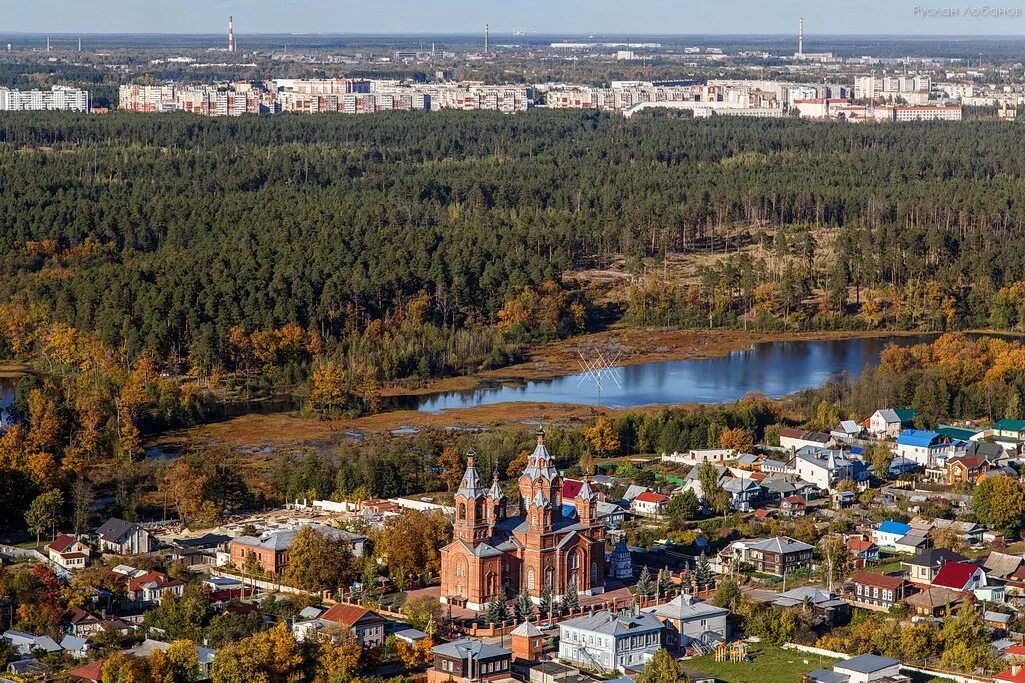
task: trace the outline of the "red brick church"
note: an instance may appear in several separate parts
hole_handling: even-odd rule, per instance
[[[441,549],[441,601],[476,610],[482,609],[495,597],[514,597],[524,587],[537,603],[545,584],[551,585],[556,597],[562,596],[570,584],[581,594],[592,595],[604,592],[605,575],[604,556],[605,526],[598,521],[597,496],[586,480],[572,502],[562,500],[563,481],[544,443],[544,430],[538,429],[536,446],[519,478],[519,505],[515,515],[509,515],[507,499],[495,474],[490,489],[485,487],[475,467],[472,451],[455,500],[456,513],[453,542]]]

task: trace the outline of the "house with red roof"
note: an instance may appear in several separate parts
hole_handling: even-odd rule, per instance
[[[993,679],[994,683],[1025,683],[1025,667],[1019,664],[1012,664],[1010,668],[997,674]]]
[[[780,514],[789,517],[796,517],[803,516],[806,511],[806,501],[803,496],[795,494],[782,499],[780,506]]]
[[[932,581],[932,586],[946,588],[957,591],[972,591],[978,588],[986,586],[986,573],[982,567],[965,562],[946,562]]]
[[[125,576],[122,580],[126,595],[133,601],[139,602],[160,604],[167,595],[182,595],[186,584],[178,579],[173,579],[160,572],[154,571],[138,571],[134,574]]]
[[[46,546],[48,558],[52,561],[67,570],[84,568],[88,563],[90,555],[90,548],[75,537],[62,533],[58,533],[52,542]]]
[[[68,678],[75,683],[101,683],[102,679],[102,667],[105,660],[97,660],[67,671]]]
[[[946,461],[946,477],[947,483],[952,485],[957,483],[974,484],[977,480],[981,479],[990,468],[990,462],[984,456],[965,456],[951,458]]]
[[[847,540],[846,547],[849,554],[853,556],[855,567],[860,569],[869,566],[873,566],[878,563],[880,555],[879,547],[872,540],[856,537],[852,537]]]
[[[292,629],[297,640],[302,641],[317,637],[316,634],[321,633],[329,636],[333,632],[338,633],[347,630],[364,648],[374,648],[383,644],[386,620],[377,613],[357,605],[342,603],[337,603],[316,618],[294,623]]]
[[[658,518],[664,514],[666,505],[670,499],[666,496],[652,491],[644,491],[635,497],[631,503],[631,511],[638,515]]]

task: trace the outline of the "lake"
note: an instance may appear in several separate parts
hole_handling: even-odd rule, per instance
[[[651,362],[615,368],[615,378],[606,377],[599,388],[594,379],[577,374],[550,379],[483,386],[471,390],[455,391],[419,397],[416,404],[418,409],[429,412],[509,402],[569,403],[621,408],[666,404],[697,403],[730,403],[754,391],[776,398],[821,385],[842,371],[858,376],[865,367],[878,365],[880,353],[887,344],[909,345],[931,341],[932,336],[900,336],[893,337],[828,340],[766,342],[714,358]]]

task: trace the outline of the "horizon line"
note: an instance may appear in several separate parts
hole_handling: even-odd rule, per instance
[[[501,31],[491,31],[491,36],[512,37],[560,37],[596,39],[602,37],[660,37],[667,38],[681,37],[730,38],[759,37],[780,37],[793,38],[795,34],[791,33],[620,33],[607,32],[560,33]],[[287,32],[247,32],[239,35],[254,37],[303,36],[337,37],[383,37],[440,36],[455,37],[478,36],[478,32],[469,31],[453,32],[415,32],[403,31],[381,32],[335,32],[291,31]],[[814,38],[986,38],[1013,39],[1025,42],[1025,34],[1017,33],[962,34],[955,33],[813,33]],[[128,31],[102,32],[96,31],[72,32],[68,31],[50,32],[34,30],[0,30],[0,35],[13,35],[62,37],[95,36],[224,36],[223,32],[202,32],[196,33],[180,32]]]

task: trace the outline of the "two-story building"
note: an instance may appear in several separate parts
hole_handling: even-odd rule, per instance
[[[48,558],[56,564],[68,570],[81,569],[87,565],[90,557],[90,547],[73,536],[62,533],[58,533],[52,542],[46,546]]]
[[[868,572],[860,572],[853,575],[850,580],[853,585],[853,590],[851,595],[852,603],[856,606],[872,610],[887,611],[895,605],[901,604],[907,596],[911,595],[915,590],[909,582],[903,578]]]
[[[991,469],[991,464],[985,457],[966,455],[947,459],[945,463],[945,478],[947,483],[952,485],[961,484],[973,485],[984,476]]]
[[[907,572],[909,581],[919,584],[931,584],[944,565],[949,562],[963,562],[966,558],[958,553],[947,549],[935,549],[925,549],[922,553],[901,562]]]
[[[696,642],[704,647],[715,642],[724,642],[729,640],[729,610],[701,601],[689,595],[679,595],[669,602],[646,611],[655,615],[665,626],[667,647],[684,651]]]
[[[908,459],[925,468],[935,467],[948,453],[948,448],[951,440],[937,432],[926,430],[906,429],[899,434],[897,438],[896,455]]]
[[[662,646],[664,629],[662,622],[653,614],[646,612],[637,614],[602,611],[560,623],[559,659],[582,667],[604,671],[623,670],[643,664]]]
[[[953,561],[945,563],[933,579],[932,583],[933,587],[941,587],[964,592],[971,591],[987,585],[986,573],[982,567],[966,562]]]
[[[140,524],[115,518],[110,518],[102,525],[96,531],[101,550],[107,552],[119,555],[130,555],[145,554],[153,551],[157,545],[149,533]]]
[[[873,436],[895,438],[900,434],[901,430],[911,425],[915,416],[915,410],[905,410],[879,409],[869,419],[868,431]]]
[[[788,572],[811,567],[813,546],[789,537],[776,537],[768,539],[735,541],[722,552],[720,562],[724,564],[737,563],[750,566],[754,571],[781,576]]]

